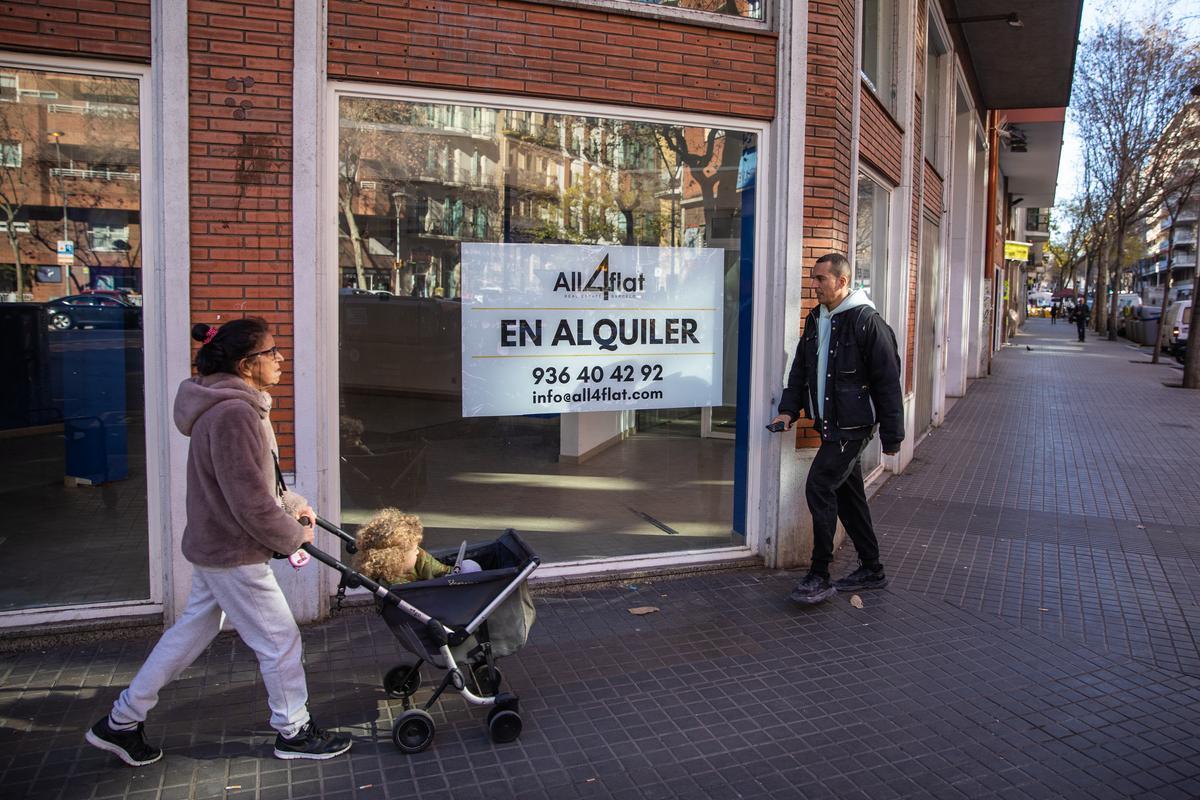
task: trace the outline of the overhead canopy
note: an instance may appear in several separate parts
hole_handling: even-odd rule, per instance
[[[1000,170],[1008,180],[1008,190],[1015,205],[1042,209],[1053,205],[1067,108],[1069,104],[1082,10],[1082,0],[947,0],[944,5],[950,18],[961,21],[949,23],[962,34],[985,108],[996,109],[1004,134],[1000,150]],[[1014,28],[1003,19],[991,21],[966,21],[973,17],[1003,17],[1014,13],[1023,25]]]
[[[998,109],[998,122],[1004,131],[1000,151],[1000,171],[1008,180],[1007,187],[1014,205],[1027,208],[1045,208],[1053,206],[1065,124],[1065,108],[1051,109]]]
[[[1023,25],[1017,29],[1002,21],[950,23],[960,30],[968,46],[968,54],[978,80],[984,106],[988,108],[1033,108],[1066,107],[1069,103],[1077,42],[1081,22],[1082,0],[954,0],[948,4],[947,15],[956,18],[1017,14]]]

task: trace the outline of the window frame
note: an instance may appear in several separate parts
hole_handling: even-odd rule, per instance
[[[928,12],[926,39],[926,66],[924,79],[923,107],[925,112],[922,122],[922,131],[924,158],[944,179],[947,175],[947,160],[949,148],[951,95],[950,87],[953,82],[950,67],[954,55],[948,30],[941,18],[931,6]],[[936,68],[938,81],[937,102],[933,107],[934,113],[930,114],[929,57],[932,50],[935,36],[942,51],[938,56],[940,61]],[[929,148],[929,130],[934,131],[932,153]],[[928,125],[932,120],[933,126]]]
[[[157,79],[150,64],[0,51],[0,73],[12,69],[19,89],[19,70],[118,78],[137,81],[139,120],[138,162],[142,179],[139,183],[139,213],[141,220],[143,286],[146,312],[144,317],[143,368],[146,374],[175,375],[165,364],[180,350],[190,352],[186,332],[179,334],[174,323],[189,316],[187,282],[174,288],[166,275],[167,265],[161,250],[166,238],[159,227],[164,199],[159,177],[165,172],[162,137],[158,136],[156,120],[163,114]],[[0,630],[79,621],[152,616],[161,617],[166,607],[165,571],[169,562],[173,523],[180,521],[181,496],[175,497],[173,481],[182,481],[182,475],[168,477],[170,469],[182,465],[172,433],[170,403],[173,390],[159,381],[146,381],[144,388],[145,440],[147,509],[148,597],[107,602],[38,606],[0,611]],[[178,171],[168,177],[178,178]]]
[[[323,98],[323,129],[316,180],[320,190],[315,198],[317,219],[315,261],[301,260],[295,264],[295,291],[313,293],[320,319],[338,320],[337,213],[337,155],[341,97],[352,97],[402,102],[474,106],[498,110],[559,114],[749,132],[757,135],[754,307],[762,310],[772,303],[768,232],[771,122],[765,121],[519,96],[327,80]],[[766,480],[764,470],[749,469],[746,484],[746,544],[663,553],[559,562],[539,568],[539,578],[627,571],[648,568],[727,561],[757,555],[767,535],[768,501],[779,488]],[[322,375],[315,385],[317,414],[296,417],[297,449],[310,446],[334,455],[338,452],[337,410],[339,406],[338,336],[319,336],[320,325],[297,326],[295,352],[297,381],[304,375]],[[771,392],[776,379],[766,373],[765,345],[777,337],[765,326],[770,314],[754,313],[752,323],[749,417],[746,436],[751,465],[769,454],[771,442],[764,426],[770,420]],[[335,522],[340,520],[341,477],[337,457],[331,457],[321,470],[297,477],[317,487],[321,502]],[[337,582],[331,573],[330,588]]]
[[[880,34],[880,40],[875,43],[874,54],[880,60],[879,71],[883,72],[882,56],[886,53],[890,56],[886,64],[888,83],[882,91],[878,80],[869,74],[865,66],[867,58],[867,0],[863,0],[860,4],[859,33],[856,44],[859,52],[858,69],[860,78],[878,99],[887,111],[896,119],[900,118],[899,60],[900,50],[898,0],[873,0],[878,3],[879,15],[876,21]],[[885,32],[890,40],[889,51],[884,51],[882,39]]]
[[[11,169],[21,169],[23,165],[23,142],[16,142],[2,141],[0,144],[0,168]],[[9,163],[8,157],[9,153],[15,153],[15,163]]]
[[[673,22],[719,28],[756,32],[776,31],[779,0],[761,0],[763,7],[763,19],[757,19],[661,5],[654,2],[642,2],[638,0],[542,0],[548,5],[553,5],[591,9],[601,9],[609,12],[663,19]]]

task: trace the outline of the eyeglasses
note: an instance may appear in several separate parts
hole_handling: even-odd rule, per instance
[[[271,348],[248,354],[243,358],[252,359],[263,355],[267,355],[272,358],[276,358],[280,355],[278,346],[274,346]]]

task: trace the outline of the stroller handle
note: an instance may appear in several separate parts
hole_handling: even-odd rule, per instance
[[[320,516],[316,515],[316,525],[340,538],[347,546],[347,551],[352,554],[357,553],[356,539],[344,530]],[[306,515],[299,517],[298,522],[307,528],[313,524],[313,520]]]

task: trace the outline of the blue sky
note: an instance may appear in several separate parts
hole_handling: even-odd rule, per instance
[[[1055,202],[1061,203],[1073,197],[1082,171],[1082,155],[1072,115],[1068,113],[1060,162]],[[1130,4],[1105,0],[1084,0],[1083,16],[1080,35],[1081,42],[1086,39],[1099,20],[1118,16],[1133,17],[1141,15],[1130,13]],[[1176,0],[1165,5],[1177,21],[1182,24],[1193,38],[1200,38],[1200,0]],[[1144,14],[1154,14],[1154,8],[1138,4],[1136,8]]]

